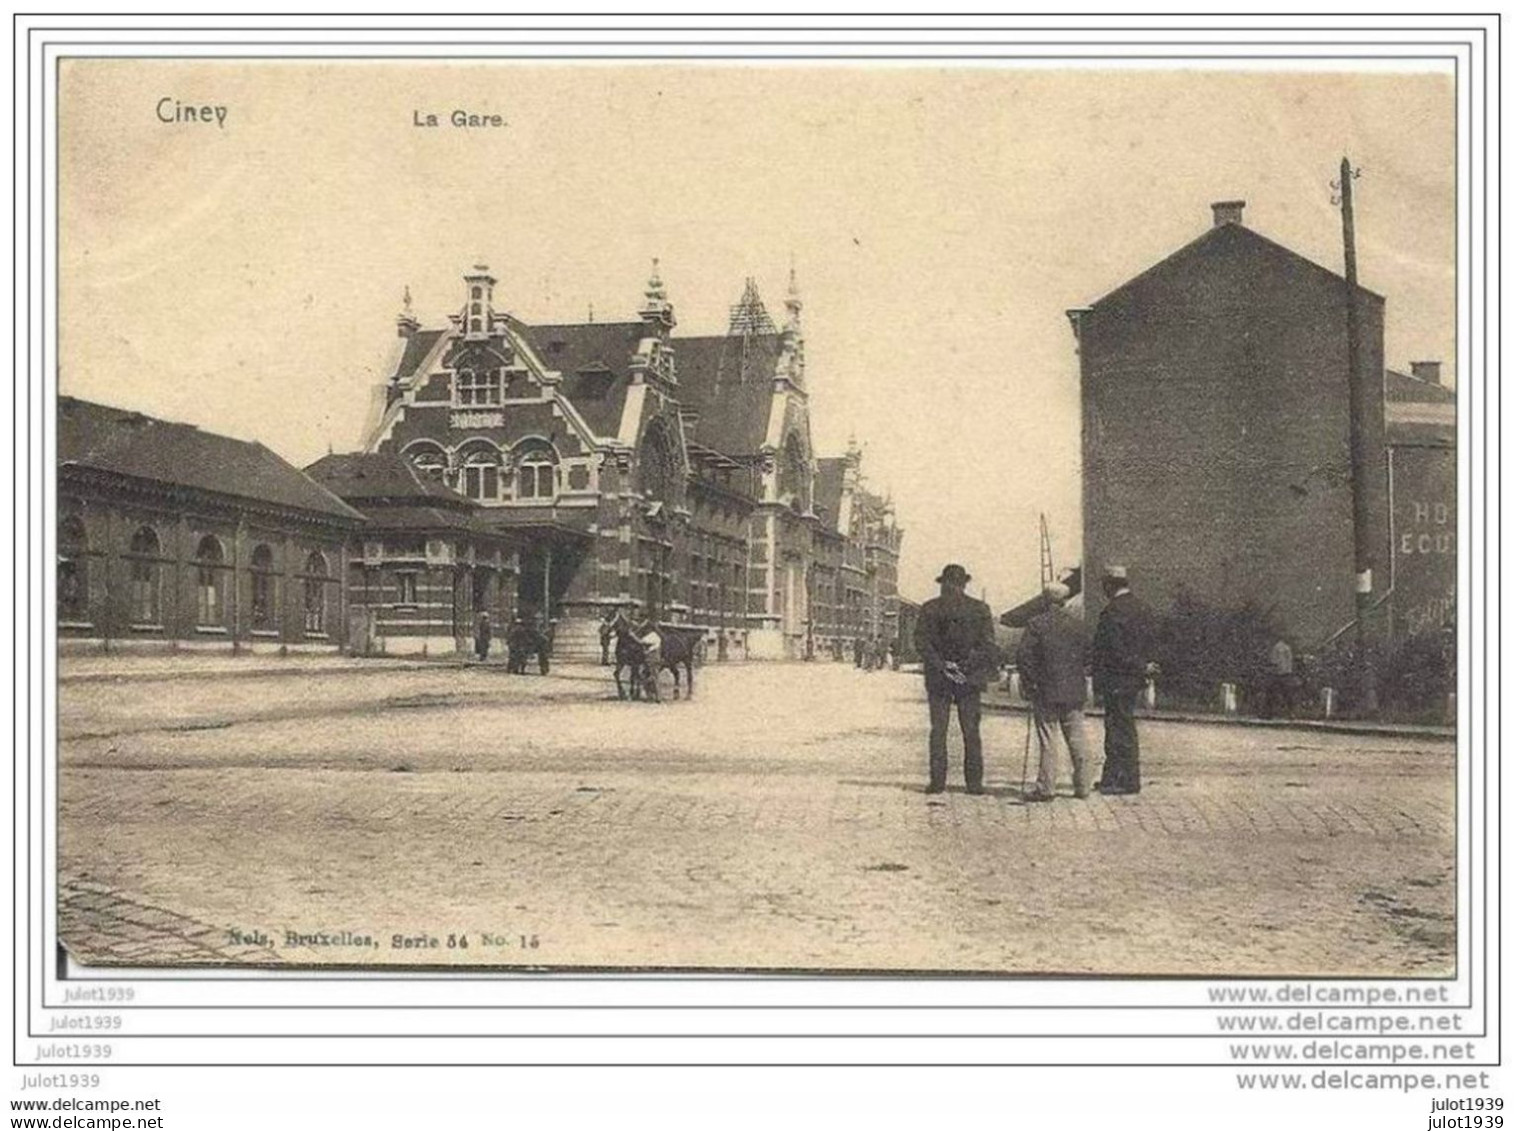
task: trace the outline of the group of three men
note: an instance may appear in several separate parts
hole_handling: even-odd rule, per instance
[[[1066,611],[1069,589],[1055,582],[1044,589],[1046,609],[1030,619],[1014,658],[1025,692],[1031,703],[1041,751],[1036,785],[1025,793],[1026,802],[1048,802],[1055,798],[1056,767],[1054,732],[1060,730],[1069,748],[1074,774],[1074,795],[1081,799],[1089,794],[1087,741],[1084,733],[1085,671],[1091,668],[1095,693],[1105,710],[1105,758],[1102,775],[1093,787],[1108,796],[1140,792],[1139,747],[1133,708],[1145,684],[1148,661],[1148,617],[1130,589],[1127,570],[1114,565],[1105,570],[1103,589],[1107,600],[1091,642],[1081,619]],[[980,730],[982,693],[999,668],[992,616],[986,604],[965,595],[969,575],[961,565],[951,564],[936,578],[942,593],[922,606],[916,629],[916,644],[923,658],[930,719],[928,794],[944,792],[947,775],[946,734],[954,705],[963,735],[966,792],[982,794],[984,769]]]

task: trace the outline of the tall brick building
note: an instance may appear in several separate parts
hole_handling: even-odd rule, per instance
[[[1244,226],[1241,201],[1214,205],[1213,224],[1203,235],[1086,308],[1069,312],[1081,362],[1084,562],[1090,578],[1114,561],[1129,566],[1138,589],[1159,610],[1184,588],[1206,601],[1233,608],[1249,602],[1274,611],[1285,629],[1307,644],[1327,640],[1355,617],[1345,279]],[[1366,432],[1375,592],[1381,597],[1388,584],[1391,561],[1383,354],[1384,298],[1358,287],[1362,366],[1371,390]],[[1097,612],[1101,597],[1093,591],[1089,611]]]

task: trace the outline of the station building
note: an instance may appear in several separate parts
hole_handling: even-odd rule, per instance
[[[858,635],[884,635],[897,617],[897,560],[903,537],[890,506],[863,488],[858,452],[827,462],[812,447],[800,296],[791,281],[782,329],[775,324],[750,278],[723,335],[676,337],[674,308],[655,264],[635,320],[529,325],[503,309],[497,278],[482,266],[463,277],[459,309],[441,327],[423,328],[407,308],[399,317],[397,355],[363,448],[370,454],[393,456],[476,504],[479,526],[513,548],[500,600],[511,612],[551,619],[560,655],[598,656],[598,625],[609,610],[632,599],[662,620],[701,627],[714,657],[789,658],[842,654]],[[390,649],[406,646],[393,634]]]
[[[750,279],[722,336],[674,337],[675,312],[654,264],[641,309],[628,321],[527,325],[498,305],[498,280],[483,266],[464,276],[458,309],[442,327],[424,328],[405,302],[389,377],[377,391],[362,450],[328,455],[301,472],[263,447],[120,409],[61,398],[58,604],[63,636],[77,643],[346,649],[361,652],[433,654],[467,650],[480,612],[501,626],[516,616],[550,620],[561,658],[599,657],[599,624],[618,605],[635,600],[657,620],[703,628],[710,659],[849,657],[854,640],[897,636],[897,563],[903,536],[890,502],[866,489],[857,445],[833,460],[816,456],[811,438],[800,299],[791,281],[779,330]]]

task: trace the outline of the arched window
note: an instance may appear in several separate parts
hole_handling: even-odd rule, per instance
[[[306,560],[304,582],[304,621],[306,634],[325,634],[327,615],[326,604],[329,578],[328,567],[325,557],[320,552],[312,552]]]
[[[645,499],[670,503],[677,501],[674,497],[676,485],[677,461],[666,428],[659,422],[653,422],[644,434],[638,455],[637,484],[639,490]]]
[[[59,623],[85,623],[90,618],[88,582],[87,536],[83,522],[78,516],[68,516],[60,523],[58,535],[57,566],[57,594]]]
[[[462,473],[464,493],[468,498],[484,501],[494,501],[499,498],[500,458],[496,451],[483,447],[478,447],[469,451],[464,458]]]
[[[225,596],[226,584],[225,553],[221,542],[214,536],[206,535],[199,542],[195,553],[197,585],[197,628],[220,628],[225,626]]]
[[[255,632],[276,632],[278,628],[278,577],[275,571],[275,561],[272,549],[266,544],[258,544],[252,551],[250,560],[251,574],[251,629]]]
[[[554,451],[545,447],[534,447],[527,450],[517,458],[515,495],[516,499],[551,500],[557,495],[557,465]]]
[[[129,592],[130,618],[133,625],[144,627],[161,627],[160,591],[161,587],[161,546],[155,531],[149,526],[143,526],[136,531],[130,542]]]

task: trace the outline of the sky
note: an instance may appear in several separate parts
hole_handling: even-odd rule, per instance
[[[1364,171],[1355,185],[1360,282],[1387,297],[1387,363],[1439,358],[1455,383],[1454,87],[1450,74],[1026,69],[992,67],[447,64],[73,60],[63,64],[59,95],[60,391],[262,442],[298,465],[359,444],[370,388],[387,377],[396,355],[395,317],[407,286],[422,322],[436,324],[463,304],[462,272],[483,261],[499,279],[495,304],[530,322],[634,319],[655,256],[684,334],[719,334],[749,275],[779,322],[791,263],[802,293],[813,438],[820,454],[839,454],[855,434],[869,487],[892,494],[905,535],[900,589],[923,599],[944,561],[963,561],[996,609],[1015,604],[1038,586],[1038,513],[1046,513],[1058,568],[1080,556],[1077,361],[1064,311],[1088,304],[1207,230],[1212,200],[1246,199],[1246,225],[1331,269],[1341,270],[1340,220],[1330,188],[1344,154]],[[500,128],[416,127],[415,116],[500,115]],[[160,122],[175,104],[225,107],[221,122]]]

